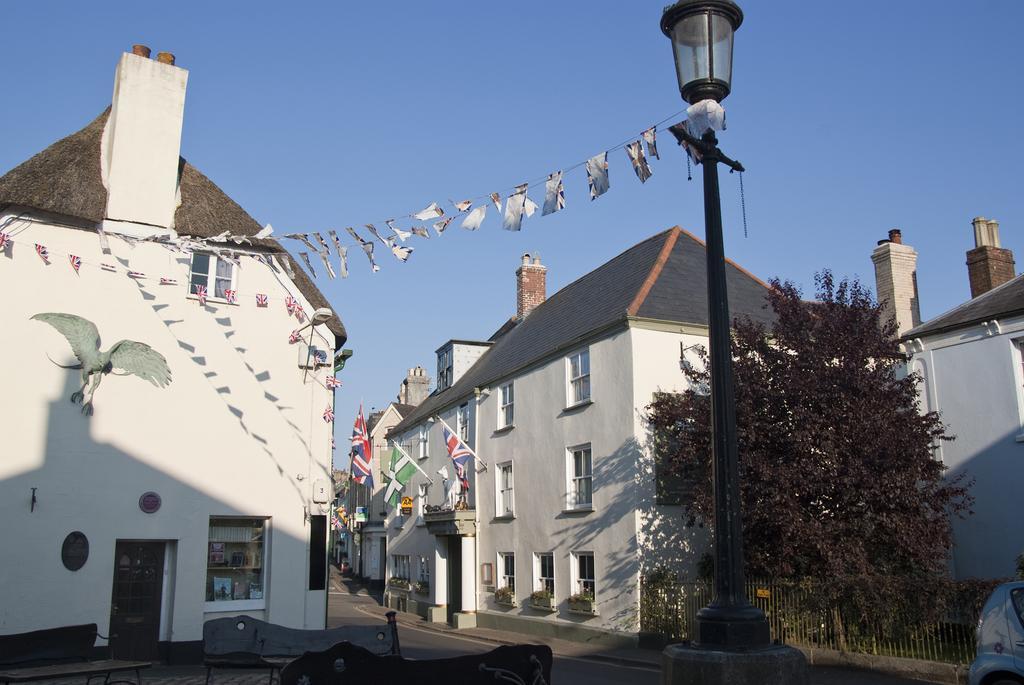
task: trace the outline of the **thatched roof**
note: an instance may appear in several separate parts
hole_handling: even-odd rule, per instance
[[[0,205],[11,204],[98,223],[105,218],[107,192],[102,182],[100,165],[101,137],[110,112],[110,107],[82,129],[58,141],[0,177]],[[181,158],[179,164],[179,180],[181,203],[175,213],[175,229],[181,235],[208,239],[227,231],[233,235],[254,236],[261,228],[260,224],[201,172]],[[326,298],[278,242],[272,239],[252,240],[255,250],[282,253],[278,257],[288,261],[295,274],[295,284],[313,307],[331,307]],[[339,316],[334,315],[326,324],[338,339],[339,346],[345,342],[347,335]]]

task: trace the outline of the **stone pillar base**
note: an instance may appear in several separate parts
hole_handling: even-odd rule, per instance
[[[668,685],[809,685],[806,659],[801,652],[791,647],[777,646],[748,651],[722,651],[681,644],[669,645],[662,653],[662,684]]]
[[[447,623],[447,608],[444,606],[431,606],[427,608],[427,614],[426,618],[428,622],[435,623]]]
[[[473,628],[477,627],[477,617],[475,613],[457,612],[453,616],[453,628],[460,629]]]

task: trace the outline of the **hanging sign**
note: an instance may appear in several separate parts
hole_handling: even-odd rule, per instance
[[[402,497],[401,502],[401,512],[402,516],[409,516],[412,514],[413,504],[413,497]]]

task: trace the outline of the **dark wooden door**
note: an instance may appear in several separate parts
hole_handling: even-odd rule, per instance
[[[155,660],[159,658],[158,649],[165,542],[117,541],[116,546],[110,625],[110,637],[111,657],[116,659],[137,660]]]
[[[454,614],[461,611],[462,586],[461,539],[457,536],[446,536],[447,548],[447,577],[448,590],[447,619],[450,625],[454,622]]]

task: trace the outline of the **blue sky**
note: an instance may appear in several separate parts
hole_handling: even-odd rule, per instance
[[[598,153],[681,109],[668,41],[658,28],[662,2],[554,2],[517,3],[191,3],[13,3],[5,6],[5,39],[0,44],[6,95],[0,114],[0,173],[88,122],[109,103],[116,60],[133,42],[172,52],[190,72],[182,153],[261,222],[282,232],[339,229],[417,211],[427,204],[503,191]],[[1024,3],[1009,0],[834,3],[746,0],[745,22],[737,33],[733,93],[725,102],[729,127],[720,137],[726,152],[744,163],[749,237],[743,238],[737,177],[722,173],[722,197],[728,255],[763,279],[779,275],[813,290],[813,274],[824,267],[874,283],[869,251],[895,226],[917,250],[922,315],[929,319],[969,297],[964,252],[973,246],[970,219],[978,214],[1000,220],[1003,245],[1024,256],[1024,213],[1019,166],[1024,150],[1018,122],[1024,109],[1018,29],[1024,22]],[[665,133],[652,179],[641,186],[620,149],[610,156],[611,191],[591,203],[582,169],[566,176],[567,209],[553,216],[528,218],[521,233],[503,232],[493,212],[477,234],[451,227],[442,239],[415,242],[416,252],[405,266],[379,250],[380,273],[371,274],[361,254],[351,254],[348,281],[317,281],[346,323],[353,352],[338,398],[338,438],[342,449],[358,404],[381,407],[394,397],[407,368],[420,363],[434,376],[433,350],[448,338],[485,338],[515,311],[514,271],[523,252],[540,253],[548,269],[549,294],[648,236],[675,224],[704,235],[700,180],[687,183],[684,158]]]

